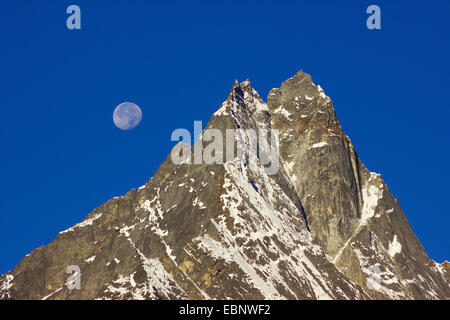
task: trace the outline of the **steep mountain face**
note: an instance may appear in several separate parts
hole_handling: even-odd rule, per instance
[[[301,71],[269,93],[267,105],[247,81],[234,84],[227,99],[209,121],[206,129],[216,128],[225,138],[228,129],[237,129],[231,139],[234,149],[229,159],[224,152],[215,150],[214,155],[223,160],[213,164],[174,163],[169,156],[146,185],[123,196],[112,199],[94,210],[80,223],[58,234],[54,241],[31,252],[11,271],[0,277],[0,298],[9,299],[415,299],[450,299],[449,263],[437,264],[430,259],[415,236],[399,205],[379,175],[368,171],[361,163],[350,140],[342,131],[331,101],[319,86],[314,85],[309,75]],[[279,133],[279,171],[268,175],[267,166],[255,157],[238,157],[238,145],[245,151],[254,147],[249,131],[277,129]],[[208,147],[210,138],[204,130],[202,137],[192,148],[178,143],[175,150],[203,151],[204,156],[211,151]],[[68,289],[68,266],[77,266],[81,288]],[[263,148],[258,153],[269,152]]]
[[[273,117],[273,126],[280,129],[281,145],[280,155],[289,170],[290,176],[302,201],[314,238],[325,251],[330,261],[353,281],[361,286],[372,298],[415,299],[449,298],[449,284],[445,279],[444,267],[437,264],[430,259],[413,232],[400,206],[383,181],[381,175],[368,171],[361,163],[350,140],[343,132],[336,115],[331,101],[319,86],[314,85],[310,76],[300,71],[296,76],[284,82],[279,89],[273,89],[268,95],[268,105]]]

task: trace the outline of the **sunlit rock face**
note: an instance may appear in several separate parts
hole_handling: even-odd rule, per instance
[[[448,297],[450,291],[448,282],[443,279],[444,271],[443,267],[430,260],[411,228],[400,206],[387,187],[381,176],[366,169],[358,157],[350,140],[343,132],[331,101],[319,85],[315,85],[309,75],[300,71],[293,77],[287,80],[277,89],[273,89],[268,95],[268,104],[272,117],[272,127],[280,129],[280,155],[290,174],[291,179],[302,202],[314,240],[324,249],[329,260],[342,272],[359,285],[373,298],[414,299],[428,299]]]
[[[54,241],[31,252],[11,271],[0,277],[0,297],[4,299],[423,299],[450,299],[447,264],[438,265],[429,258],[416,237],[400,207],[379,174],[370,172],[361,163],[350,140],[342,131],[331,100],[309,75],[300,72],[270,92],[266,104],[252,87],[249,81],[234,84],[227,99],[212,116],[205,129],[216,128],[225,133],[226,129],[235,129],[241,133],[248,129],[279,130],[280,168],[272,174],[237,157],[219,164],[173,164],[170,154],[146,185],[123,196],[112,199],[94,210],[80,223],[58,234]],[[79,266],[81,288],[68,288],[67,266]],[[238,134],[235,142],[247,150],[251,141],[243,134]]]

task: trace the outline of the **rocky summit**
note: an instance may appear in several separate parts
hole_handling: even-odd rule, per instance
[[[342,130],[331,100],[308,74],[301,71],[270,92],[266,104],[247,80],[234,84],[228,97],[213,115],[206,127],[220,130],[273,129],[279,132],[279,168],[275,174],[267,174],[261,165],[252,166],[238,157],[211,164],[175,164],[169,155],[145,186],[112,199],[95,209],[80,223],[58,234],[54,241],[31,252],[11,271],[0,277],[0,298],[5,299],[450,299],[450,268],[448,263],[439,264],[430,259],[414,233],[399,204],[379,174],[369,171],[361,162],[352,143]],[[247,149],[252,141],[247,135],[238,135],[233,141]],[[200,139],[191,148],[204,147],[208,144]]]

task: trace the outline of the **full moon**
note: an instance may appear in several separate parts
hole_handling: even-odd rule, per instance
[[[113,120],[115,125],[120,129],[125,130],[129,130],[133,129],[138,126],[142,119],[142,112],[140,108],[135,104],[131,102],[123,102],[116,107],[113,114]]]

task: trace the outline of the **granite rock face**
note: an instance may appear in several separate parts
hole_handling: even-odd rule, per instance
[[[80,223],[58,234],[54,241],[31,252],[11,271],[0,277],[0,298],[7,299],[450,299],[449,263],[438,264],[430,259],[413,232],[400,206],[385,184],[381,176],[366,169],[358,157],[350,140],[343,132],[330,99],[321,88],[313,83],[310,76],[301,71],[269,93],[267,105],[247,81],[234,84],[227,99],[210,119],[205,129],[215,128],[225,139],[228,129],[237,129],[230,140],[234,148],[231,157],[227,159],[225,149],[211,153],[222,161],[197,164],[188,161],[175,165],[170,155],[145,185],[120,197],[114,198],[94,210]],[[270,175],[259,159],[238,156],[238,146],[247,151],[252,148],[254,141],[248,131],[277,129],[279,133],[279,170]],[[201,139],[193,147],[177,144],[175,150],[211,152],[208,146],[213,139],[204,131]],[[70,275],[79,281],[81,287],[69,289]],[[67,273],[69,266],[77,266],[80,277]],[[259,155],[268,150],[258,149]]]

